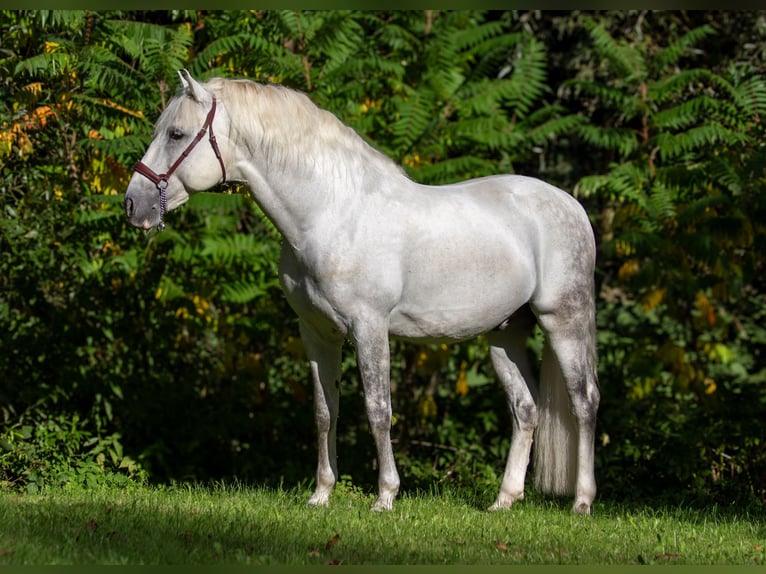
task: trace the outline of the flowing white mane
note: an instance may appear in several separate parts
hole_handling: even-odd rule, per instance
[[[305,94],[279,85],[266,85],[247,80],[215,78],[203,85],[225,105],[231,120],[231,135],[268,162],[268,169],[298,171],[309,176],[326,175],[343,179],[379,173],[389,176],[394,172],[406,177],[402,169],[391,159],[368,144],[351,128],[345,125],[333,114],[316,106]]]

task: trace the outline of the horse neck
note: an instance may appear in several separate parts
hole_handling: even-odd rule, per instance
[[[308,231],[316,228],[319,222],[336,212],[343,218],[350,213],[375,190],[382,189],[381,181],[409,181],[394,163],[355,136],[344,132],[339,132],[323,138],[319,130],[305,129],[303,137],[287,142],[272,141],[248,142],[241,148],[239,168],[248,184],[255,200],[279,230],[290,245],[299,249],[305,242]]]

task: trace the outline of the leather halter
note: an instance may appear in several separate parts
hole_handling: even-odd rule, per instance
[[[222,176],[222,182],[226,182],[226,171],[222,158],[213,130],[213,121],[215,116],[216,106],[216,100],[213,96],[211,109],[209,111],[202,127],[195,137],[184,150],[181,154],[165,173],[159,175],[141,161],[138,161],[133,170],[149,179],[157,187],[160,197],[160,220],[157,227],[160,230],[164,229],[165,225],[163,220],[166,209],[166,196],[165,191],[168,185],[168,180],[176,170],[201,140],[205,133],[209,132],[209,141],[219,163],[221,168]]]

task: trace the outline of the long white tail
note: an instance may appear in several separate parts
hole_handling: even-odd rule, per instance
[[[534,440],[534,486],[537,491],[547,494],[558,495],[574,495],[577,467],[577,428],[566,386],[556,356],[546,340],[543,350],[539,386],[538,414],[539,418]]]

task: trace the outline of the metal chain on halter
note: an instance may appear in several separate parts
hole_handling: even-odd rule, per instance
[[[157,184],[159,192],[159,199],[160,207],[159,222],[157,226],[158,231],[162,231],[165,229],[164,216],[167,210],[167,198],[166,196],[167,180],[164,180]]]

